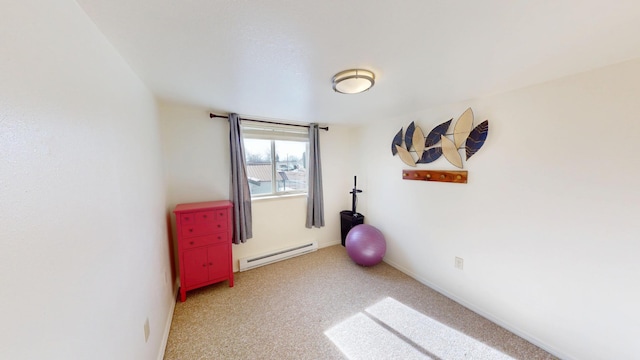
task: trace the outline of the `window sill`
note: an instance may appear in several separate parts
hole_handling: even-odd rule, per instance
[[[277,195],[273,195],[258,197],[254,197],[250,200],[253,202],[258,202],[270,200],[275,200],[292,198],[307,197],[307,193],[297,193],[295,194]]]

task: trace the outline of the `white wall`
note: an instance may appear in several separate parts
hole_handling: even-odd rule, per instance
[[[165,274],[171,269],[164,211],[165,200],[160,155],[160,145],[154,98],[74,1],[25,1],[3,1],[0,28],[0,193],[0,240],[2,247],[0,254],[0,359],[156,359],[160,354],[173,302],[173,292]],[[150,325],[150,339],[145,343],[143,325],[148,316]]]
[[[636,60],[595,71],[479,100],[445,106],[393,119],[384,119],[357,131],[356,149],[363,160],[358,166],[366,195],[362,210],[368,217],[368,222],[382,229],[388,243],[387,262],[566,359],[628,359],[637,357],[640,347],[637,338],[640,333],[640,263],[636,258],[640,250],[640,191],[638,186],[640,145],[637,138],[640,128],[640,61]],[[452,117],[456,118],[470,105],[474,110],[477,123],[489,118],[490,128],[486,145],[464,165],[470,174],[467,185],[402,180],[401,172],[408,167],[390,153],[390,143],[397,131],[414,120],[425,132]],[[420,169],[456,170],[443,158]],[[454,269],[454,256],[464,258],[464,271]]]
[[[342,126],[330,126],[329,132],[321,131],[321,149],[323,172],[326,227],[310,229],[305,228],[306,210],[306,197],[302,196],[259,200],[252,203],[253,217],[253,238],[242,244],[233,246],[234,269],[238,268],[238,258],[257,255],[313,240],[317,240],[322,247],[340,243],[340,234],[339,211],[350,208],[350,192],[354,174],[352,169],[353,163],[349,145],[350,128]],[[183,105],[163,103],[160,111],[162,139],[168,190],[167,197],[167,212],[171,212],[176,204],[182,203],[224,199],[229,199],[229,129],[227,120],[219,118],[210,119],[208,110]],[[172,236],[175,240],[175,225]]]

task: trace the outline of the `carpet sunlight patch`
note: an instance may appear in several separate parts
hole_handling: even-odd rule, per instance
[[[467,359],[513,360],[513,358],[481,342],[441,323],[413,309],[392,298],[388,297],[326,331],[325,335],[351,360],[362,359],[388,359],[392,358],[413,359],[440,359],[444,360]]]
[[[382,360],[393,359],[431,359],[409,344],[393,334],[383,327],[362,313],[358,313],[325,332],[325,334],[350,360],[367,359],[378,359]]]

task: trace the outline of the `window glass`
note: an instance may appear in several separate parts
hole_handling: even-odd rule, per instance
[[[243,132],[248,180],[252,197],[280,195],[307,192],[307,161],[308,145],[307,132],[306,128],[276,127],[249,124],[251,125],[243,125]]]
[[[307,188],[306,153],[307,143],[299,141],[291,141],[275,140],[275,156],[277,180],[276,192],[306,192]]]
[[[272,177],[271,142],[270,140],[256,139],[249,139],[245,138],[244,142],[247,172],[251,196],[268,194],[272,194]]]

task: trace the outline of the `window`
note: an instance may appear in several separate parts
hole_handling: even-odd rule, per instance
[[[246,121],[242,126],[245,151],[245,157],[250,190],[252,198],[264,196],[282,195],[300,193],[306,193],[308,188],[307,183],[308,176],[307,171],[308,137],[307,129],[298,127],[260,124]]]

